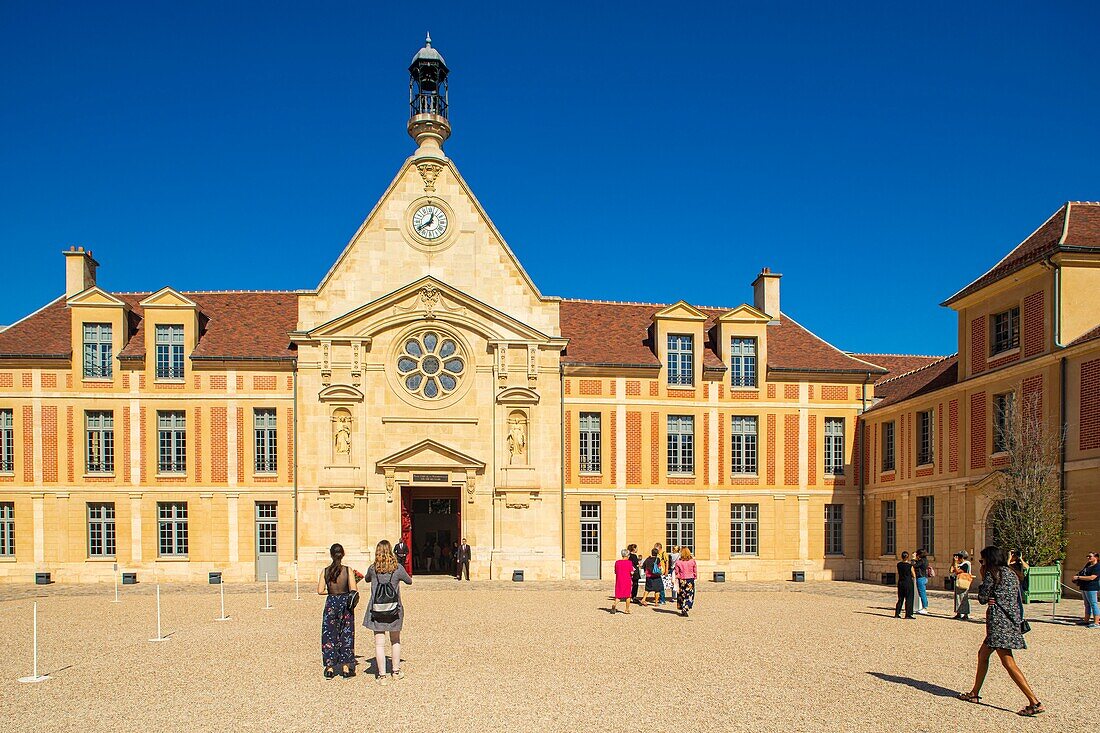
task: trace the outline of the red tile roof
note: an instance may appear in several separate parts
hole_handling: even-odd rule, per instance
[[[1066,346],[1072,346],[1085,343],[1093,340],[1100,339],[1100,325],[1097,326],[1078,337],[1068,344]]]
[[[661,366],[652,343],[651,329],[654,313],[668,306],[661,304],[643,304],[596,301],[565,300],[560,303],[560,320],[562,336],[570,340],[561,362],[568,365],[607,366],[657,368]],[[784,313],[779,323],[768,326],[768,369],[783,371],[809,371],[877,374],[885,372],[882,368],[850,356],[816,336]],[[714,327],[718,318],[730,309],[699,308],[708,317],[703,327],[708,339],[703,346],[703,362],[705,370],[722,370],[726,368],[714,350]]]
[[[888,371],[876,380],[876,385],[899,376],[923,367],[928,366],[941,360],[946,357],[940,356],[897,354],[853,353],[852,356],[884,368]]]
[[[1027,266],[1038,262],[1059,251],[1090,250],[1100,251],[1100,202],[1067,202],[1034,232],[1015,248],[991,269],[941,304],[947,306]]]
[[[956,384],[958,380],[958,355],[952,355],[912,371],[876,383],[875,396],[882,399],[870,409],[876,409]]]
[[[200,312],[200,340],[191,357],[197,359],[261,360],[268,361],[292,360],[296,353],[287,335],[297,327],[297,294],[290,292],[265,292],[231,291],[227,292],[188,292],[182,293],[197,304]],[[0,333],[0,358],[71,358],[70,316],[64,297],[58,299]],[[151,293],[118,293],[114,296],[127,303],[131,309],[129,341],[119,354],[120,359],[141,359],[145,356],[144,331],[140,326],[143,309],[138,304]]]

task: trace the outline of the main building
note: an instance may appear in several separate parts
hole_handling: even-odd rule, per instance
[[[847,353],[825,342],[781,309],[779,274],[763,269],[753,284],[751,302],[724,308],[569,300],[541,294],[442,148],[449,135],[446,63],[429,41],[412,59],[409,132],[418,145],[316,289],[290,292],[108,292],[96,285],[97,262],[83,249],[65,251],[65,294],[0,333],[0,578],[28,582],[37,570],[63,581],[108,579],[116,570],[165,579],[199,579],[214,569],[238,580],[313,576],[334,541],[346,546],[351,564],[365,565],[378,539],[404,537],[415,550],[468,538],[475,577],[600,578],[628,542],[693,547],[704,571],[723,570],[731,579],[852,578],[891,566],[899,549],[922,543],[941,558],[985,541],[982,482],[1001,461],[993,434],[999,394],[1038,392],[1050,423],[1070,425],[1063,464],[1073,528],[1095,529],[1100,454],[1100,318],[1092,295],[1100,284],[1100,205],[1069,203],[1007,258],[947,303],[959,312],[960,357],[935,358]]]

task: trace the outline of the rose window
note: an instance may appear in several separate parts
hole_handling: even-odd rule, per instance
[[[466,368],[464,357],[460,354],[457,342],[451,338],[432,331],[425,331],[405,339],[397,364],[397,371],[406,389],[413,394],[431,400],[446,397],[455,391]]]

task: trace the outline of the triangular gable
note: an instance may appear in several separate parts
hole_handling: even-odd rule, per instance
[[[72,296],[66,300],[66,304],[70,306],[93,306],[116,307],[126,307],[126,303],[110,293],[97,286],[93,286]]]
[[[708,315],[683,300],[677,302],[658,311],[654,314],[654,318],[678,320],[697,321],[705,321]]]
[[[544,342],[553,341],[553,338],[462,292],[429,275],[306,332],[305,336],[317,339],[347,337],[355,324],[378,315],[386,316],[377,320],[378,329],[386,327],[394,320],[407,320],[424,317],[423,313],[430,309],[431,316],[442,320],[466,323],[472,327],[481,328],[480,323],[476,323],[464,313],[467,309],[482,315],[500,326],[507,333],[489,334],[490,338],[516,338]],[[396,309],[401,309],[404,304],[404,311],[392,312]],[[405,305],[411,300],[413,305]]]
[[[718,317],[719,322],[739,322],[737,323],[752,322],[767,323],[772,320],[768,315],[753,307],[746,304],[743,304]]]
[[[379,460],[376,465],[379,470],[409,469],[414,468],[458,469],[484,471],[485,463],[431,439],[426,439]]]
[[[193,308],[197,309],[198,305],[187,297],[170,287],[164,287],[146,298],[139,303],[143,308],[158,307]]]

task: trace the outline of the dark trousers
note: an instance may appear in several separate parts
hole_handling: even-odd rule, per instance
[[[460,579],[463,577],[463,573],[465,573],[465,579],[469,582],[469,572],[470,560],[463,560],[458,563],[456,575],[456,579]]]
[[[638,599],[638,593],[640,581],[640,577],[635,575],[632,579],[632,600],[637,601]]]
[[[915,591],[915,587],[911,584],[907,585],[900,585],[897,587],[898,599],[895,609],[895,616],[900,616],[904,605],[905,615],[908,619],[914,616],[913,612]]]

